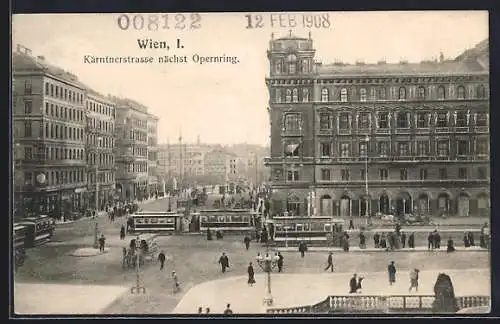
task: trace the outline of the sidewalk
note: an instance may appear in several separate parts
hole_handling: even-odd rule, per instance
[[[430,250],[426,247],[422,246],[413,248],[403,248],[396,250],[391,251],[387,251],[381,248],[377,249],[368,247],[369,248],[362,249],[358,246],[350,247],[348,252],[359,252],[363,253],[370,252],[385,252],[383,253],[392,252],[430,252],[428,253],[437,252],[446,252],[446,246],[442,247],[439,249]],[[308,251],[305,253],[312,252],[344,252],[342,248],[336,247],[308,247]],[[454,252],[489,252],[489,250],[482,248],[478,246],[477,246],[467,248],[463,247],[455,247],[456,251]],[[273,249],[276,251],[285,252],[298,252],[298,247],[278,247]]]

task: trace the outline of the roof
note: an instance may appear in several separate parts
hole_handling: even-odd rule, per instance
[[[86,85],[79,81],[77,76],[57,66],[53,65],[49,63],[44,59],[37,58],[28,54],[24,53],[14,52],[12,58],[12,65],[13,73],[20,72],[24,70],[28,71],[37,70],[46,74],[56,77],[65,81],[75,86],[79,87],[83,89],[87,89]]]
[[[481,72],[488,73],[477,61],[464,61],[448,60],[441,62],[435,62],[431,61],[418,63],[392,63],[370,64],[336,64],[322,65],[318,66],[317,73],[321,75],[353,76],[366,75],[381,75],[385,76],[398,75],[430,75],[441,74],[445,75],[450,74],[465,74]]]

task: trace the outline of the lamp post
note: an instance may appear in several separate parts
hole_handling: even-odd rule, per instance
[[[140,285],[140,254],[143,252],[137,251],[136,254],[136,281],[135,285],[131,288],[131,294],[138,294],[142,293],[145,294],[146,292],[146,288]]]
[[[368,162],[369,142],[369,137],[368,134],[365,138],[366,147],[365,156],[365,220],[366,224],[368,222],[369,212],[369,204],[368,199],[369,195],[368,186]]]
[[[96,182],[95,203],[95,214],[96,218],[95,218],[94,239],[94,248],[98,249],[99,248],[98,235],[99,228],[98,221],[99,199],[99,180],[98,176],[99,156],[99,147],[102,137],[97,137],[96,155],[96,164],[95,168]]]
[[[262,257],[259,252],[256,257],[256,260],[261,269],[267,274],[267,293],[264,299],[264,303],[268,306],[272,306],[273,302],[272,292],[271,287],[271,273],[278,263],[279,257],[277,256],[272,257],[269,253],[269,240],[266,243],[266,253],[264,257]]]

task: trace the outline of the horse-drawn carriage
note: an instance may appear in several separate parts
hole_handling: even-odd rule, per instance
[[[154,263],[158,260],[159,248],[156,242],[156,234],[144,234],[138,236],[130,241],[129,247],[123,247],[123,261],[122,259],[123,268],[133,268],[137,267],[137,261],[141,267],[142,266],[147,263]]]

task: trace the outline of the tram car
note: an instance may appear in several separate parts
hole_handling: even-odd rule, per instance
[[[130,217],[130,222],[132,226],[131,232],[138,235],[141,234],[151,233],[164,234],[171,234],[180,231],[181,227],[182,219],[184,215],[176,212],[158,212],[138,211]]]
[[[26,236],[25,247],[30,248],[42,245],[50,241],[53,235],[55,228],[55,220],[47,215],[41,215],[34,217],[28,217],[19,222],[18,225],[26,226]]]
[[[274,229],[274,235],[273,239],[277,246],[295,246],[302,242],[306,243],[308,245],[318,245],[323,246],[336,245],[336,238],[338,238],[342,235],[344,220],[327,216],[300,217],[294,216],[276,216],[270,221],[273,225]]]
[[[23,265],[25,257],[25,249],[27,234],[27,226],[15,223],[13,227],[13,248],[15,264],[16,267]]]
[[[214,209],[210,210],[201,210],[199,218],[200,223],[199,227],[201,232],[205,232],[209,229],[214,232],[216,231],[220,231],[228,233],[240,233],[255,230],[255,226],[257,222],[258,215],[259,214],[251,210],[239,209]]]

